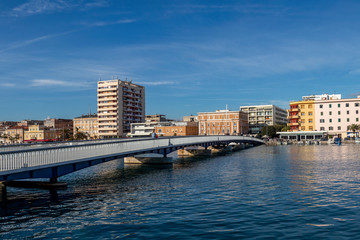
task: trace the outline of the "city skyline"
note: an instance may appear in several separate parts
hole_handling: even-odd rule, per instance
[[[162,113],[172,118],[225,108],[226,103],[233,110],[238,110],[240,106],[267,104],[273,104],[283,108],[289,108],[289,101],[298,100],[305,95],[327,93],[341,93],[345,99],[359,95],[360,60],[358,54],[359,39],[358,24],[360,5],[357,1],[347,1],[346,5],[340,1],[278,1],[269,3],[264,1],[194,1],[169,2],[157,1],[118,1],[31,0],[27,1],[4,1],[0,3],[0,28],[2,35],[0,42],[0,97],[1,103],[0,120],[44,119],[48,116],[58,118],[73,118],[89,111],[89,104],[94,113],[97,108],[96,87],[99,80],[107,80],[118,77],[122,80],[131,80],[146,87],[146,114]]]

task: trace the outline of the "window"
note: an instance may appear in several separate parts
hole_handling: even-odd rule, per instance
[[[359,107],[359,103],[355,103],[355,107]]]
[[[356,110],[356,114],[360,113],[358,112],[360,111]]]
[[[301,105],[302,110],[304,108],[306,107],[303,105]]]
[[[329,115],[332,115],[332,111],[329,111]]]
[[[356,122],[360,121],[359,120],[359,118],[356,118]]]
[[[342,104],[338,104],[338,107],[342,106],[340,105]]]
[[[320,123],[324,123],[326,121],[324,119],[320,119]]]
[[[346,107],[349,107],[349,103],[346,103]]]
[[[309,126],[309,131],[313,131],[313,127],[311,126]]]
[[[312,112],[309,112],[309,116],[312,116]]]
[[[338,126],[337,129],[340,130],[341,130],[341,126]]]
[[[323,108],[323,105],[321,103],[320,108]]]
[[[305,116],[305,113],[303,112],[302,111],[301,116]]]
[[[329,104],[329,108],[332,108],[332,104]]]
[[[347,118],[347,122],[350,122],[350,120],[351,119]]]
[[[310,118],[308,122],[311,123],[314,121],[311,119]]]
[[[310,104],[309,103],[308,108],[312,108],[312,105]]]
[[[338,111],[338,115],[341,115],[341,111]]]
[[[347,111],[347,114],[349,114],[349,111]]]
[[[341,122],[341,120],[342,119],[338,118],[338,122]]]
[[[326,129],[324,127],[320,127],[320,131],[324,131]]]
[[[304,126],[300,128],[302,129],[300,130],[303,130],[304,132],[305,128]]]
[[[321,112],[321,116],[323,116],[323,112]]]
[[[333,130],[333,127],[329,127],[329,130]]]

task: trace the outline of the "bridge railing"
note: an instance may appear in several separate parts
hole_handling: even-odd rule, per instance
[[[101,143],[82,145],[66,146],[38,149],[32,149],[0,153],[0,171],[4,171],[17,169],[44,165],[69,161],[103,156],[128,152],[137,152],[154,149],[165,148],[171,146],[183,146],[210,142],[233,141],[257,141],[261,142],[261,140],[247,137],[235,136],[197,136],[199,137],[167,138],[123,141]]]

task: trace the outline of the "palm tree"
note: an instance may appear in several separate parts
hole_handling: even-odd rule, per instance
[[[360,129],[360,125],[356,124],[352,124],[348,126],[347,129],[351,131],[353,131],[354,135],[356,134],[354,133]]]

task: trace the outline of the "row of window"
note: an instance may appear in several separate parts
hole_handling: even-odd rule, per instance
[[[334,130],[334,129],[331,125],[328,129],[329,131]],[[320,131],[325,131],[325,127],[320,127]],[[339,126],[338,125],[337,130],[341,130],[341,126]]]
[[[325,119],[320,119],[320,123],[325,123]],[[350,118],[347,118],[346,121],[349,122],[350,122]],[[355,122],[359,122],[359,118],[354,119],[357,121]],[[338,118],[338,122],[341,122],[341,118]],[[332,121],[332,119],[329,119],[330,124]]]
[[[345,107],[349,107],[350,105],[350,103],[345,103]],[[359,103],[354,103],[355,108],[356,107],[359,107]],[[329,104],[328,107],[331,108],[332,108],[332,104]],[[337,104],[338,107],[342,107],[341,106],[340,102],[339,104]],[[323,108],[324,105],[323,106],[322,104],[318,107]]]
[[[350,111],[348,110],[347,109],[346,114],[350,114]],[[356,110],[355,113],[358,114],[359,114],[359,110]],[[341,115],[341,111],[336,112],[339,114],[337,115]],[[332,111],[329,111],[329,115],[332,115]],[[323,112],[321,112],[320,115],[323,116]]]
[[[225,125],[229,126],[230,124],[228,121],[227,124],[224,123],[224,125]],[[235,126],[238,124],[235,122],[232,124]],[[207,123],[207,126],[210,127],[210,123]],[[212,123],[213,128],[215,125],[215,123]],[[201,124],[202,128],[204,125],[202,122]],[[217,126],[220,126],[220,123],[217,123]]]

